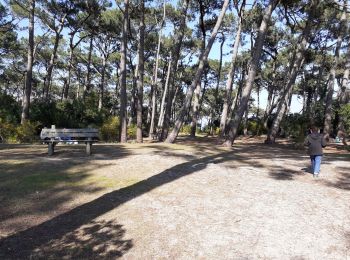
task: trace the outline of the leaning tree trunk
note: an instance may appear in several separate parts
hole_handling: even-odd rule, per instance
[[[28,30],[29,36],[28,43],[27,64],[25,86],[23,98],[22,112],[21,117],[21,124],[24,124],[29,118],[29,113],[30,101],[32,86],[32,76],[34,53],[34,20],[35,0],[30,0],[29,3],[30,3],[29,16],[29,23]]]
[[[163,7],[163,15],[162,20],[159,31],[156,58],[154,73],[154,75],[152,85],[152,112],[150,121],[149,136],[151,136],[155,131],[155,126],[154,128],[155,123],[156,105],[156,97],[158,82],[158,68],[159,64],[160,50],[162,35],[162,31],[165,23],[166,11],[165,0],[164,0]],[[159,125],[158,123],[158,127],[160,127]]]
[[[143,100],[143,92],[144,76],[143,78],[144,72],[144,34],[145,30],[144,15],[144,0],[140,0],[141,13],[140,26],[139,46],[138,49],[138,64],[137,91],[137,130],[136,134],[137,138],[137,142],[141,143],[143,142],[142,131],[142,122]]]
[[[197,84],[194,94],[192,110],[192,118],[190,136],[195,137],[196,130],[199,113],[199,102],[201,90],[201,82],[200,80]],[[200,14],[199,20],[200,28],[202,33],[201,50],[201,56],[203,52],[204,53],[205,49],[206,39],[206,30],[204,20],[205,13],[203,4],[200,0],[199,2]]]
[[[340,20],[339,27],[339,34],[337,38],[337,42],[335,50],[334,61],[331,68],[329,78],[327,90],[326,102],[325,109],[325,113],[324,128],[323,133],[328,137],[331,131],[332,108],[333,100],[334,86],[336,78],[336,70],[338,66],[340,53],[340,49],[345,35],[346,21],[346,6],[344,5],[344,9]]]
[[[162,98],[160,106],[160,110],[158,122],[157,126],[158,130],[160,129],[163,123],[164,117],[164,113],[165,101],[167,93],[168,93],[169,79],[171,67],[171,56],[170,59],[168,63],[168,67],[167,71],[166,80],[164,85],[164,89],[162,94]]]
[[[220,122],[220,138],[221,136],[222,138],[225,133],[226,129],[226,124],[228,116],[230,103],[232,96],[233,81],[236,67],[236,62],[240,40],[241,36],[244,11],[243,9],[241,12],[238,28],[235,39],[233,48],[233,52],[231,62],[230,69],[228,77],[226,84],[226,88],[225,92],[223,108],[221,115]],[[242,5],[242,10],[244,7],[244,2]]]
[[[51,55],[46,77],[45,76],[44,89],[45,99],[48,99],[52,78],[52,74],[55,64],[57,56],[57,52],[62,31],[64,26],[64,22],[66,15],[63,15],[63,16],[60,21],[60,25],[58,29],[55,29],[55,40],[52,54]]]
[[[278,105],[277,112],[272,125],[268,132],[267,138],[265,143],[274,143],[282,120],[285,114],[289,107],[289,103],[292,96],[293,86],[295,82],[296,78],[304,60],[304,53],[306,49],[311,31],[313,23],[313,20],[316,14],[315,9],[319,1],[313,0],[311,4],[309,16],[297,47],[294,54],[293,53],[293,58],[289,68],[288,74],[286,78],[288,80],[285,89],[282,94]]]
[[[273,11],[279,1],[280,0],[271,0],[268,6],[265,11],[259,30],[256,42],[255,43],[253,56],[250,65],[251,65],[248,73],[248,77],[245,85],[242,91],[242,95],[239,106],[235,112],[234,119],[230,122],[229,129],[228,137],[223,145],[227,146],[232,146],[237,134],[239,125],[240,125],[243,115],[247,107],[253,85],[257,71],[259,63],[263,45],[265,38],[269,22]]]
[[[124,0],[124,12],[123,23],[122,36],[120,56],[120,142],[122,143],[126,143],[127,141],[127,110],[126,108],[127,104],[126,81],[126,70],[127,48],[127,43],[128,21],[128,14],[129,2],[128,0]]]
[[[203,54],[199,59],[199,65],[194,79],[190,87],[188,88],[184,104],[180,111],[179,116],[175,123],[174,129],[167,138],[166,141],[168,143],[173,143],[177,137],[184,120],[185,116],[189,110],[191,103],[192,96],[195,88],[199,82],[201,78],[204,68],[208,58],[209,53],[214,42],[220,26],[221,26],[222,21],[229,3],[229,0],[224,0],[223,6],[212,33],[207,46]]]
[[[162,132],[159,140],[164,140],[168,135],[170,124],[171,116],[172,100],[174,96],[175,92],[174,86],[177,69],[184,35],[185,35],[186,24],[187,12],[190,0],[184,0],[183,4],[182,9],[179,28],[175,36],[174,45],[171,56],[172,57],[171,64],[171,69],[169,79],[169,90],[166,107],[164,115],[164,119],[162,127]]]

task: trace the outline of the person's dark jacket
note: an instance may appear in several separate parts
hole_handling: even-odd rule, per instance
[[[304,143],[305,146],[308,146],[308,153],[311,155],[323,155],[323,150],[322,148],[326,147],[326,142],[322,134],[316,133],[312,133],[308,135]]]

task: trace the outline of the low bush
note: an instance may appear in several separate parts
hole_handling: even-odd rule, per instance
[[[100,137],[102,141],[110,142],[114,142],[118,140],[119,138],[119,131],[120,123],[119,118],[115,116],[116,117],[111,117],[103,123],[100,129]]]

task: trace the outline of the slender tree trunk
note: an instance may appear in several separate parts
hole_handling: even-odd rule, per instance
[[[161,103],[160,108],[159,118],[157,126],[158,129],[160,129],[163,124],[164,118],[164,112],[165,102],[166,96],[168,92],[169,79],[171,66],[171,56],[170,59],[168,63],[168,67],[166,79],[164,87],[164,91],[163,91]]]
[[[184,35],[185,35],[186,24],[187,12],[190,0],[184,0],[183,2],[180,23],[179,27],[175,36],[174,45],[171,56],[172,56],[171,63],[171,67],[169,79],[169,90],[166,107],[165,111],[164,118],[160,140],[164,140],[168,135],[169,128],[170,126],[172,101],[175,92],[174,87],[175,79],[177,71],[179,56],[180,58],[181,49]]]
[[[331,131],[332,109],[333,99],[334,87],[336,78],[336,70],[338,66],[340,53],[340,49],[345,35],[346,21],[346,5],[344,5],[342,14],[339,25],[339,34],[337,38],[337,42],[335,50],[334,61],[331,68],[330,72],[328,85],[327,90],[326,103],[325,108],[325,112],[324,129],[323,133],[328,136],[330,136],[329,135]]]
[[[92,34],[90,39],[89,46],[88,58],[87,69],[87,73],[86,74],[84,87],[83,94],[83,100],[85,100],[87,94],[90,90],[91,80],[90,74],[91,76],[91,62],[92,58],[93,42],[93,38]]]
[[[128,53],[129,57],[129,66],[131,69],[133,77],[132,80],[132,87],[130,95],[131,97],[129,106],[130,108],[130,112],[128,116],[128,126],[131,126],[132,124],[136,124],[136,108],[137,96],[136,98],[137,92],[137,82],[138,72],[138,68],[137,64],[135,67],[133,64],[133,58],[131,54],[132,53]]]
[[[23,102],[21,118],[21,124],[24,124],[29,118],[29,112],[30,102],[32,87],[32,76],[34,53],[34,20],[35,0],[30,0],[29,2],[30,6],[29,13],[29,22],[28,31],[29,35],[28,42],[27,65],[26,74],[25,84],[25,88],[23,98]]]
[[[219,66],[218,71],[217,82],[214,94],[214,102],[215,102],[212,106],[210,110],[210,118],[211,122],[210,125],[210,130],[209,134],[212,135],[214,134],[214,128],[213,124],[215,115],[217,110],[219,109],[218,104],[218,94],[220,85],[221,77],[222,64],[223,56],[223,48],[225,41],[225,36],[222,32],[222,41],[220,45],[220,53]]]
[[[165,0],[164,0],[163,5],[163,14],[162,21],[160,27],[158,38],[157,50],[154,74],[152,86],[153,91],[152,94],[152,112],[150,124],[149,135],[151,136],[155,131],[154,127],[155,123],[156,105],[156,95],[158,83],[158,69],[159,63],[160,51],[162,36],[162,32],[165,22],[166,15],[166,11]],[[160,127],[158,122],[158,128]],[[161,118],[161,113],[160,116]]]
[[[105,77],[107,62],[107,58],[104,56],[103,55],[102,62],[102,66],[101,79],[99,93],[98,111],[100,112],[102,110],[103,104],[104,93]]]
[[[128,15],[129,9],[129,2],[128,0],[124,0],[124,10],[123,25],[122,38],[120,56],[120,112],[120,142],[123,143],[127,142],[127,106],[126,79],[126,70],[127,48],[127,39],[128,25],[129,13]]]
[[[137,138],[137,142],[141,143],[143,142],[142,129],[142,123],[143,101],[143,92],[144,76],[143,78],[144,72],[144,34],[145,30],[144,15],[144,0],[140,0],[141,11],[140,28],[140,32],[138,60],[138,67],[137,88],[137,134],[136,132]]]
[[[201,90],[201,84],[200,80],[197,84],[194,94],[192,110],[192,116],[191,129],[190,136],[195,137],[199,112],[199,102]],[[204,20],[205,13],[204,4],[202,1],[198,1],[200,10],[199,23],[202,34],[201,49],[201,55],[203,54],[205,50],[206,38],[206,30]]]
[[[226,84],[226,88],[225,92],[223,108],[221,115],[220,122],[220,136],[221,138],[225,134],[230,104],[230,99],[231,101],[232,95],[233,81],[235,72],[235,68],[239,45],[240,45],[240,40],[241,36],[242,26],[244,11],[243,12],[242,10],[241,15],[239,22],[238,28],[235,39],[233,48],[233,52],[231,62],[230,69],[228,77]]]
[[[63,29],[64,25],[64,21],[66,16],[65,14],[61,19],[59,28],[55,31],[55,40],[52,54],[51,55],[46,77],[45,76],[44,87],[45,99],[48,99],[52,78],[52,74],[55,64],[57,56],[57,52],[59,44],[59,42],[61,38],[61,33]]]
[[[256,42],[255,43],[253,56],[250,64],[250,68],[248,73],[248,77],[245,85],[242,91],[242,95],[239,106],[236,111],[233,119],[229,126],[230,130],[229,131],[228,137],[224,144],[226,146],[232,146],[233,143],[237,135],[238,129],[241,122],[242,117],[247,107],[253,85],[257,71],[262,49],[271,15],[279,0],[271,0],[268,6],[265,10],[264,14],[259,30]]]
[[[63,94],[63,98],[64,100],[68,98],[68,95],[71,82],[71,78],[73,66],[73,53],[74,49],[73,44],[73,34],[70,39],[69,59],[68,70],[68,75],[66,83],[64,86]]]
[[[315,15],[315,8],[318,4],[319,1],[313,0],[311,4],[308,20],[307,21],[299,42],[297,47],[293,55],[292,61],[290,65],[288,73],[286,77],[287,81],[286,87],[282,94],[273,123],[268,133],[265,143],[274,143],[282,120],[285,114],[289,107],[289,102],[292,96],[293,86],[299,71],[304,61],[304,53],[307,47],[309,35],[310,35],[313,23],[313,19]]]
[[[174,129],[173,130],[166,140],[167,143],[173,143],[176,139],[183,123],[185,116],[189,110],[191,103],[192,96],[195,88],[199,82],[201,78],[204,68],[208,58],[209,53],[214,42],[220,26],[221,26],[222,21],[229,3],[229,0],[224,0],[223,6],[212,33],[207,46],[204,53],[199,57],[199,65],[194,79],[190,87],[188,88],[184,104],[180,111],[179,116],[175,123]]]

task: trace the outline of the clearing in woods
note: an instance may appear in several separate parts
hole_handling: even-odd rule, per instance
[[[43,145],[0,145],[0,259],[71,258],[98,259],[123,257],[127,259],[214,259],[292,259],[350,259],[350,154],[339,146],[333,144],[326,148],[319,179],[314,179],[308,170],[309,159],[304,150],[297,150],[287,143],[281,143],[271,146],[262,144],[262,139],[250,139],[238,140],[231,149],[215,144],[214,138],[182,138],[172,145],[161,143],[129,144],[102,144],[94,145],[92,157],[87,157],[81,146],[58,145],[54,157],[47,156],[47,147]]]

